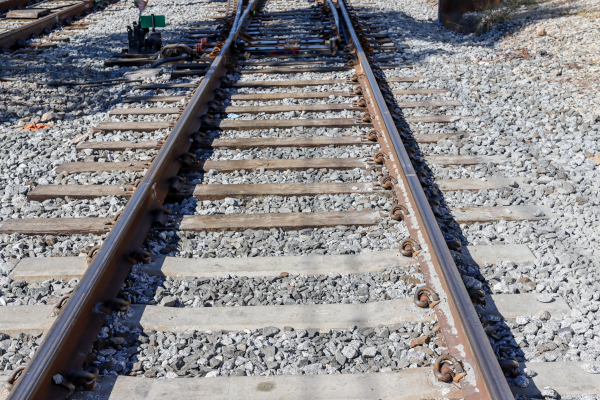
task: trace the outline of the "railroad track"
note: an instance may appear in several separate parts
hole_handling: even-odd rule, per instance
[[[93,0],[80,1],[76,0],[45,0],[23,9],[15,9],[8,11],[0,21],[0,47],[5,51],[9,51],[12,46],[26,47],[25,40],[44,34],[49,34],[53,28],[55,29],[66,23],[70,25],[72,19],[83,14],[88,14],[96,4]]]
[[[443,191],[493,189],[520,183],[510,178],[433,180],[427,166],[474,165],[505,162],[502,156],[422,155],[418,146],[477,134],[472,132],[412,133],[412,124],[442,124],[464,119],[459,113],[403,117],[401,109],[429,107],[444,110],[462,106],[457,100],[397,101],[394,96],[447,94],[447,89],[394,89],[395,84],[418,81],[427,77],[389,77],[382,71],[411,67],[402,63],[403,43],[389,34],[377,13],[360,10],[371,3],[254,0],[239,4],[226,42],[208,43],[213,55],[175,64],[171,78],[202,76],[199,82],[142,85],[76,146],[87,160],[57,164],[61,185],[37,185],[27,197],[50,205],[58,199],[92,200],[104,196],[128,197],[126,209],[115,218],[56,218],[5,219],[0,233],[28,235],[105,235],[102,245],[89,249],[88,257],[23,258],[10,275],[14,281],[80,280],[74,292],[54,305],[0,307],[3,334],[44,335],[44,340],[9,394],[9,398],[64,398],[75,389],[70,398],[177,398],[481,398],[510,399],[514,394],[539,395],[541,382],[557,382],[556,374],[572,374],[573,365],[537,363],[535,384],[524,389],[508,384],[522,375],[524,366],[493,330],[514,319],[546,310],[555,316],[570,310],[560,297],[547,304],[528,294],[494,295],[485,292],[473,264],[495,263],[504,259],[531,261],[533,256],[526,246],[463,246],[445,234],[456,223],[553,218],[552,210],[536,205],[447,209],[438,200]],[[124,174],[144,174],[143,179],[125,184],[78,185],[77,178],[84,176],[102,182]],[[103,141],[109,133],[136,132],[138,140]],[[588,381],[565,387],[565,394],[596,387]],[[158,151],[153,159],[139,159],[135,152]],[[190,30],[187,37],[196,40],[207,33]],[[190,91],[176,95],[159,93],[171,89]],[[188,379],[195,376],[220,379]]]

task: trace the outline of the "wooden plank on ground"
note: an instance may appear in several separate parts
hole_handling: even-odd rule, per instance
[[[541,220],[559,217],[558,215],[552,212],[552,207],[541,205],[520,205],[518,206],[475,207],[453,208],[451,212],[454,220],[459,223],[484,222],[493,222],[503,220],[510,221],[533,220]]]
[[[409,123],[446,123],[462,121],[469,122],[474,121],[474,117],[467,116],[443,115],[438,116],[408,116],[404,117],[405,121]]]
[[[397,90],[392,90],[392,93],[396,95],[420,95],[418,94],[424,95],[435,94],[448,93],[452,91],[448,89],[415,89],[405,90],[395,89]]]
[[[193,83],[180,83],[158,84],[150,84],[140,85],[134,86],[133,90],[150,90],[159,89],[182,88],[194,88],[198,87],[199,83],[195,82]]]
[[[448,384],[431,384],[430,373],[427,368],[416,368],[392,372],[344,374],[317,374],[229,377],[221,377],[202,379],[142,379],[138,377],[122,376],[100,376],[94,394],[94,400],[120,400],[124,399],[147,400],[175,399],[180,400],[224,400],[234,399],[257,400],[301,400],[305,399],[322,400],[347,400],[351,399],[372,400],[412,400],[420,398],[441,398],[456,400],[465,397],[459,389]],[[90,400],[89,392],[76,391],[70,396],[70,400]]]
[[[94,394],[96,400],[119,400],[136,396],[135,400],[159,400],[173,397],[181,400],[204,399],[220,399],[243,398],[249,400],[267,400],[288,399],[292,400],[313,399],[344,400],[358,398],[366,400],[412,400],[418,398],[446,398],[452,400],[464,398],[464,394],[454,387],[447,384],[431,383],[430,371],[425,368],[416,368],[392,372],[380,372],[376,373],[291,375],[232,377],[221,377],[210,379],[144,379],[128,376],[100,376]],[[546,387],[551,387],[562,396],[572,395],[595,395],[600,392],[600,380],[594,378],[598,375],[586,373],[582,367],[590,362],[529,362],[520,364],[520,370],[527,368],[537,374],[530,379],[530,384],[524,388],[513,386],[509,387],[514,394],[530,398],[542,398],[542,390]],[[89,391],[75,391],[69,398],[73,400],[89,400]]]
[[[430,134],[412,134],[413,138],[415,139],[417,143],[436,143],[442,139],[457,138],[461,138],[469,136],[474,133],[466,132],[448,132],[450,133]]]
[[[311,158],[307,159],[263,159],[243,160],[207,161],[201,166],[199,165],[200,169],[207,172],[214,169],[220,172],[232,172],[236,170],[253,170],[261,168],[268,170],[283,170],[287,169],[294,170],[303,170],[313,168],[317,169],[322,168],[341,170],[347,170],[357,168],[369,169],[370,165],[366,163],[366,160],[361,158]]]
[[[55,170],[58,173],[67,173],[65,174],[76,173],[94,172],[105,171],[127,171],[140,172],[149,168],[149,164],[146,160],[142,162],[138,161],[134,161],[130,162],[72,162],[64,163],[56,167]]]
[[[536,258],[526,244],[514,244],[500,245],[496,244],[494,245],[479,245],[463,246],[461,249],[463,259],[467,264],[483,266],[487,262],[495,265],[502,261],[512,261],[517,264],[522,264],[528,262],[534,262]]]
[[[283,81],[279,80],[267,81],[247,81],[237,82],[233,84],[233,87],[249,87],[253,88],[268,87],[295,87],[318,86],[323,85],[346,84],[351,84],[356,85],[356,82],[348,82],[343,79],[328,79],[326,80],[287,80]]]
[[[278,228],[283,229],[301,229],[317,227],[329,227],[341,225],[349,226],[353,225],[360,226],[368,226],[377,224],[382,220],[379,211],[363,210],[364,211],[316,212],[305,213],[299,212],[283,213],[237,214],[191,215],[184,216],[177,228],[183,231],[210,231],[231,230],[264,229]]]
[[[519,187],[523,187],[525,179],[521,177],[512,178],[496,177],[491,178],[475,179],[444,179],[436,180],[435,182],[438,188],[443,191],[454,191],[465,190],[472,191],[484,189],[499,189],[503,187],[510,187],[515,184]]]
[[[187,170],[202,171],[208,172],[212,169],[222,172],[231,172],[242,169],[251,170],[262,168],[269,170],[303,170],[313,168],[323,168],[343,170],[358,168],[368,169],[372,166],[362,158],[312,158],[308,159],[263,159],[241,160],[205,161],[192,164]],[[149,163],[146,161],[142,162],[109,162],[105,163],[95,162],[70,162],[64,163],[56,167],[55,171],[58,173],[77,173],[107,171],[142,171],[148,168]]]
[[[352,69],[346,66],[339,67],[333,66],[329,66],[325,67],[309,67],[301,68],[283,67],[267,68],[253,69],[249,69],[243,68],[238,72],[243,75],[250,74],[284,74],[307,73],[307,72],[314,73],[323,73],[341,71],[347,71]]]
[[[215,124],[215,128],[225,130],[229,129],[234,130],[264,129],[277,128],[308,127],[341,128],[356,126],[373,126],[369,123],[358,122],[353,118],[328,118],[326,119],[295,119],[285,120],[277,119],[255,120],[242,120],[238,119],[234,120],[220,120]]]
[[[249,93],[231,94],[230,99],[233,101],[257,101],[291,99],[320,99],[329,98],[330,96],[339,97],[357,97],[359,96],[348,91],[333,91],[331,92],[299,92],[277,93]]]
[[[414,76],[410,77],[386,77],[387,82],[415,82],[423,80],[428,80],[429,78],[428,77],[420,76]]]
[[[162,145],[163,141],[159,140],[150,140],[148,141],[133,142],[129,141],[117,141],[95,142],[83,142],[79,143],[76,147],[77,150],[90,149],[98,150],[119,151],[124,151],[128,149],[136,150],[159,149]]]
[[[142,265],[140,270],[150,275],[157,276],[168,276],[174,279],[181,279],[199,277],[221,277],[225,272],[232,275],[253,277],[262,276],[279,276],[283,271],[290,274],[311,275],[326,275],[330,273],[351,274],[356,274],[368,272],[378,272],[393,268],[414,265],[418,263],[415,259],[402,256],[396,249],[355,255],[318,255],[271,257],[220,258],[192,259],[173,257],[161,257],[149,264]],[[87,267],[80,263],[80,269],[82,274]],[[27,271],[23,267],[20,271]],[[17,276],[23,276],[22,272]]]
[[[340,136],[336,137],[322,136],[312,136],[310,137],[292,137],[270,138],[253,138],[231,139],[215,139],[207,137],[197,145],[202,146],[216,148],[239,149],[279,147],[311,147],[334,146],[375,145],[378,143],[366,140],[359,136]]]
[[[363,139],[359,136],[345,136],[331,137],[325,136],[321,137],[310,136],[312,137],[293,137],[259,138],[223,139],[206,137],[196,145],[203,147],[235,149],[261,148],[276,147],[309,147],[334,146],[369,145],[374,145],[377,143]],[[134,142],[129,141],[99,142],[82,142],[77,145],[77,150],[88,149],[114,151],[123,151],[127,149],[137,150],[159,149],[163,142],[158,140]],[[455,137],[461,137],[468,136],[470,133],[460,132],[437,134],[419,134],[413,135],[417,143],[436,143],[440,140]]]
[[[323,64],[326,65],[340,63],[346,63],[346,60],[339,58],[332,58],[334,59],[318,60],[309,61],[299,60],[271,61],[242,61],[238,62],[238,65],[245,66],[274,66],[297,65],[303,66],[306,65],[319,65]]]
[[[55,320],[51,315],[54,306],[50,305],[32,305],[26,306],[0,307],[0,332],[16,338],[21,333],[38,336],[48,331]]]
[[[144,115],[175,114],[180,114],[183,112],[183,108],[174,107],[168,108],[128,108],[116,109],[109,111],[109,115]]]
[[[107,196],[117,196],[130,197],[133,193],[134,187],[130,185],[38,185],[31,190],[27,195],[28,199],[41,202],[48,199],[70,197],[74,199],[90,199]]]
[[[462,102],[455,100],[442,100],[438,101],[418,101],[400,102],[396,102],[397,107],[402,108],[407,108],[430,107],[448,107],[463,106]]]
[[[486,295],[486,306],[477,306],[477,308],[482,314],[499,316],[505,319],[513,319],[524,314],[523,310],[527,310],[527,315],[536,315],[541,311],[552,309],[551,315],[554,319],[566,315],[570,315],[571,309],[562,296],[558,296],[549,303],[544,303],[537,300],[539,293],[524,293],[519,295],[509,294],[502,294]]]
[[[185,96],[179,96],[157,95],[152,95],[148,96],[129,96],[124,99],[122,103],[132,103],[144,101],[149,102],[155,102],[174,103],[178,102],[182,100],[186,100],[188,98]]]
[[[412,298],[359,304],[280,305],[235,307],[176,308],[170,307],[132,305],[128,314],[121,322],[126,326],[173,332],[184,332],[190,329],[206,331],[238,331],[260,329],[269,326],[275,326],[281,329],[285,326],[292,326],[295,330],[312,328],[324,332],[330,329],[344,329],[352,325],[360,327],[370,327],[380,325],[391,325],[402,322],[430,322],[436,318],[432,310],[422,309],[415,307]]]
[[[354,111],[367,111],[367,108],[352,105],[352,103],[336,103],[332,104],[312,104],[308,105],[302,104],[280,105],[268,106],[228,106],[221,112],[228,113],[237,113],[241,114],[246,113],[254,114],[263,113],[271,113],[290,112],[294,111],[301,112],[316,112],[339,111],[347,110]]]
[[[108,232],[110,229],[111,218],[31,218],[27,219],[11,219],[3,221],[0,226],[0,232],[5,234],[20,233],[26,235],[60,235],[83,234],[100,234]]]
[[[402,267],[418,263],[415,259],[403,256],[396,250],[386,250],[355,255],[319,255],[297,256],[228,258],[187,258],[159,256],[149,264],[140,265],[140,270],[150,275],[168,276],[177,279],[201,277],[220,277],[224,272],[240,276],[277,276],[284,272],[292,274],[327,274],[334,272],[345,274],[352,274],[368,272],[378,272],[389,268]],[[73,278],[80,278],[84,273],[88,265],[85,257],[30,257],[21,259],[9,276],[14,280],[23,280],[29,283],[40,282],[50,279],[63,280],[67,281]]]
[[[209,331],[238,331],[260,329],[269,326],[275,326],[283,330],[283,326],[291,326],[297,330],[312,328],[324,333],[332,329],[345,329],[353,325],[360,327],[388,326],[404,322],[433,322],[436,318],[433,310],[416,307],[411,298],[353,304],[279,305],[231,307],[211,307],[187,308],[138,305],[131,305],[129,312],[121,317],[121,323],[127,326],[170,332],[184,332],[188,330]],[[0,331],[15,337],[21,332],[25,332],[38,335],[47,331],[56,318],[51,317],[52,305],[0,307]],[[506,315],[512,318],[522,315],[530,314],[526,307],[517,307],[520,300],[524,304],[532,303],[535,310],[545,309],[553,315],[568,314],[569,310],[564,300],[559,299],[550,303],[533,304],[538,294],[487,295],[491,305],[482,311],[481,315]]]
[[[132,131],[151,132],[156,130],[165,129],[171,128],[175,126],[175,122],[165,121],[158,121],[154,122],[105,122],[101,123],[95,127],[89,128],[92,133],[103,131]]]
[[[529,385],[525,387],[511,386],[511,389],[515,395],[519,395],[529,398],[545,398],[542,392],[546,387],[550,387],[560,395],[572,398],[576,396],[582,399],[586,394],[588,398],[595,398],[600,392],[600,380],[598,374],[587,372],[584,368],[586,365],[588,369],[593,365],[598,366],[598,362],[584,362],[567,361],[565,362],[532,362],[520,363],[520,370],[526,368],[536,373],[534,377],[528,378],[530,381]]]
[[[336,182],[329,183],[288,183],[266,184],[245,184],[223,185],[216,184],[191,186],[185,186],[178,195],[185,196],[193,196],[202,200],[222,199],[228,197],[259,196],[313,196],[323,194],[364,193],[374,193],[373,183],[359,182],[342,183]],[[39,185],[29,192],[27,197],[31,200],[42,201],[48,199],[69,197],[75,199],[92,199],[104,196],[122,196],[128,198],[133,194],[133,186],[109,185]]]
[[[379,272],[390,268],[403,267],[419,263],[414,258],[404,257],[396,250],[385,250],[352,255],[322,255],[230,258],[187,258],[158,256],[149,264],[139,265],[140,270],[150,275],[166,276],[178,279],[205,277],[220,277],[224,272],[240,276],[278,276],[282,272],[293,274],[315,275],[336,272],[343,274],[355,274],[367,272]],[[30,283],[41,282],[51,279],[68,281],[73,278],[81,278],[88,266],[86,257],[28,257],[20,260],[9,276],[14,281],[22,280]],[[463,258],[469,265],[483,265],[488,262],[495,265],[500,261],[512,261],[518,264],[535,261],[535,257],[525,244],[512,244],[510,245],[482,245],[462,247]],[[404,275],[409,279],[413,279],[408,275]]]
[[[447,165],[471,165],[492,163],[495,164],[501,163],[507,160],[507,158],[503,156],[468,156],[456,155],[441,155],[437,156],[426,156],[425,158],[428,164]]]
[[[121,323],[127,326],[173,332],[184,332],[190,329],[202,331],[242,331],[246,329],[260,329],[274,325],[282,330],[284,326],[293,326],[296,330],[312,328],[322,332],[332,329],[345,329],[352,325],[360,327],[374,327],[378,325],[391,325],[403,322],[430,322],[436,319],[434,310],[415,307],[412,298],[377,302],[350,304],[283,305],[231,307],[217,307],[183,308],[131,304],[128,314],[122,316]],[[30,306],[0,307],[0,332],[11,334],[17,333],[20,328],[38,334],[47,331],[54,320],[50,315],[53,306],[36,305]],[[26,320],[21,322],[20,314],[26,316]]]
[[[363,193],[370,193],[374,192],[373,183],[367,182],[354,182],[344,183],[332,182],[330,183],[287,183],[265,184],[218,184],[198,185],[193,188],[193,196],[201,200],[207,200],[222,199],[227,197],[262,196],[314,196],[324,194]]]

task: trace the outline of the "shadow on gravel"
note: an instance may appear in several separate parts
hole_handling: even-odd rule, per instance
[[[560,8],[551,10],[547,9],[539,10],[534,13],[527,9],[512,18],[501,22],[489,32],[479,36],[460,34],[455,33],[443,27],[436,20],[418,20],[403,12],[397,11],[384,11],[385,17],[389,20],[394,21],[396,26],[403,29],[399,36],[441,45],[448,43],[458,48],[460,46],[493,48],[498,41],[502,39],[541,21],[557,18],[567,14],[571,15],[579,10],[576,6],[565,2]],[[440,55],[451,53],[442,49],[415,50],[411,48],[409,61],[414,64],[425,62],[428,56],[432,54]],[[366,13],[380,13],[379,8],[363,6],[354,10]]]

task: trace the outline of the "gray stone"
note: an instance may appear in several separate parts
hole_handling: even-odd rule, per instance
[[[366,348],[365,348],[361,351],[363,356],[367,358],[374,358],[377,354],[377,348],[375,347],[368,347]]]
[[[272,337],[276,335],[280,332],[280,329],[276,327],[271,326],[263,329],[263,335],[266,337]]]
[[[342,349],[342,353],[345,357],[349,359],[354,359],[356,356],[357,358],[358,353],[357,349],[352,346],[347,346]]]
[[[177,297],[173,296],[164,296],[160,303],[162,306],[169,307],[173,307],[176,305],[177,301]]]

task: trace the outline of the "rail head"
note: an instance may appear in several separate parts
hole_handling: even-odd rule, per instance
[[[466,399],[476,399],[512,400],[514,398],[486,335],[433,213],[398,131],[357,34],[354,29],[344,0],[338,0],[344,27],[351,39],[362,70],[361,75],[374,99],[373,104],[380,124],[388,133],[397,166],[397,172],[400,178],[396,187],[399,199],[405,201],[411,212],[410,224],[419,230],[418,242],[424,250],[418,256],[420,263],[430,267],[426,274],[431,285],[438,289],[444,304],[435,308],[441,323],[447,327],[443,331],[451,354],[468,365],[468,375],[460,382]]]
[[[226,74],[226,58],[233,44],[259,0],[251,0],[242,15],[243,1],[239,0],[235,21],[229,35],[220,52],[214,60],[164,144],[135,192],[81,279],[79,284],[62,310],[28,365],[8,396],[9,400],[40,399],[59,399],[68,397],[69,389],[52,381],[55,375],[68,376],[71,371],[79,371],[106,317],[99,307],[106,301],[117,297],[120,288],[133,264],[130,255],[141,248],[146,237],[158,215],[163,212],[160,208],[169,190],[172,178],[176,176],[182,164],[179,157],[190,149],[190,136],[202,125],[199,116],[208,111],[207,102],[214,97],[213,91],[221,85],[220,78]]]

